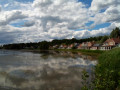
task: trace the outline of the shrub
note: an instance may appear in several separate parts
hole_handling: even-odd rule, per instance
[[[95,75],[94,86],[95,90],[116,90],[114,89],[119,88],[120,84],[120,48],[116,48],[116,49],[111,50],[104,53],[100,56],[98,62],[99,64],[96,66],[95,71]]]

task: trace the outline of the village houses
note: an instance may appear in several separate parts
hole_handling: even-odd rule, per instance
[[[73,49],[73,47],[77,49],[81,49],[94,50],[110,50],[115,47],[120,47],[120,39],[118,38],[111,38],[107,39],[104,43],[100,44],[95,42],[96,41],[87,42],[77,43],[69,44],[71,45],[62,44],[58,46],[59,45],[50,46],[51,49]]]
[[[112,39],[107,39],[100,48],[100,50],[110,50],[115,47],[118,47],[120,44],[120,39],[118,38],[110,38]]]

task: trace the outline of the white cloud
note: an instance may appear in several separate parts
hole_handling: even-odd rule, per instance
[[[4,5],[5,8],[9,6],[8,2],[7,4]]]
[[[91,10],[98,11],[102,9],[106,9],[112,6],[116,6],[120,5],[120,0],[93,0],[91,4]]]
[[[5,44],[8,40],[9,43],[16,42],[28,42],[46,40],[58,39],[71,38],[75,37],[76,38],[84,38],[94,36],[109,34],[111,30],[115,27],[120,25],[119,20],[120,22],[120,9],[119,11],[120,6],[119,5],[120,1],[118,0],[106,0],[108,1],[100,0],[93,0],[90,8],[88,8],[81,2],[76,1],[78,0],[34,0],[34,2],[28,3],[13,2],[9,4],[4,5],[3,9],[0,13],[0,40],[6,40]],[[100,28],[99,30],[94,30],[90,31],[86,29],[91,28],[92,28],[98,24],[106,23],[107,22],[112,24],[108,27],[104,28]],[[23,21],[25,21],[21,26],[23,27],[16,27],[9,24],[13,23],[19,23]],[[91,26],[86,26],[86,25],[89,21],[93,21],[94,22]],[[81,31],[76,31],[74,30],[79,30],[77,29],[84,29]],[[102,13],[101,10],[106,10]],[[8,37],[9,36],[12,38],[8,39]],[[1,35],[1,34],[5,36],[1,36]]]
[[[118,0],[105,0],[107,1],[101,0],[93,0],[91,5],[90,10],[92,10],[93,13],[94,11],[94,17],[91,17],[90,20],[95,22],[90,26],[93,27],[100,24],[108,22],[106,23],[115,23],[113,22],[119,23],[120,21],[120,16],[119,18],[120,14],[120,8],[119,10],[120,6],[120,1]]]
[[[18,11],[14,10],[12,11],[0,12],[3,14],[0,14],[0,18],[1,16],[0,21],[0,26],[6,25],[13,21],[15,21],[19,19],[23,19],[28,17],[21,12],[23,11]]]
[[[0,13],[1,11],[2,6],[0,4]]]

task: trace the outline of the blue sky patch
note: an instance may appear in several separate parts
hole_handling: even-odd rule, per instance
[[[84,25],[89,26],[93,24],[94,22],[95,21],[90,21]]]
[[[9,24],[15,27],[19,27],[19,28],[23,26],[23,24],[28,20],[23,20],[19,21],[15,23],[14,23]]]
[[[100,13],[106,12],[104,11],[107,9],[104,9],[100,10]]]
[[[15,0],[18,2],[23,2],[24,3],[29,2],[33,2],[35,0]]]
[[[97,25],[93,28],[91,29],[97,30],[101,28],[103,28],[107,27],[111,25],[111,23],[105,23]]]
[[[78,1],[83,3],[87,5],[87,7],[90,7],[91,5],[92,0],[78,0]]]
[[[0,3],[1,5],[9,3],[8,2],[8,0],[0,0]],[[13,0],[11,0],[11,1],[12,1]]]

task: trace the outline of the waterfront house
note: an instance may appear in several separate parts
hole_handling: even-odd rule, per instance
[[[87,49],[87,42],[84,42],[80,45],[82,46],[81,49]]]
[[[118,38],[110,38],[112,39],[107,39],[100,48],[100,50],[110,50],[115,47],[119,44],[120,44],[120,39]]]
[[[63,44],[62,43],[59,47],[59,49],[66,49],[67,47],[67,45]]]
[[[68,45],[67,49],[72,49],[74,46],[74,44],[69,44],[71,45]]]
[[[67,49],[72,49],[73,47],[77,48],[79,44],[78,43],[75,43],[68,45]]]
[[[74,43],[74,47],[77,48],[78,48],[79,44],[80,43]]]
[[[63,45],[63,49],[66,49],[68,46],[67,45]]]
[[[57,45],[55,45],[49,48],[53,49],[58,49],[60,47]]]
[[[94,50],[99,50],[100,44],[95,44],[89,49]]]
[[[88,50],[93,46],[95,42],[94,41],[92,42],[84,42],[81,44],[82,45],[78,47],[81,49],[88,49]]]
[[[78,49],[82,49],[82,44],[79,44],[77,48]]]
[[[63,49],[63,45],[61,45],[60,44],[59,49]]]
[[[93,41],[91,42],[87,42],[87,49],[89,49],[96,43]]]

